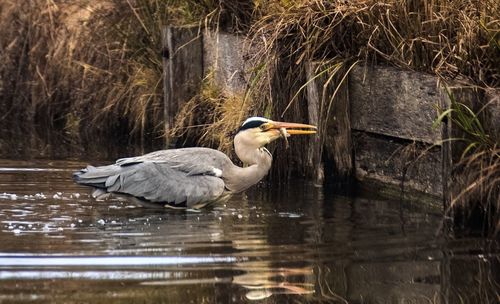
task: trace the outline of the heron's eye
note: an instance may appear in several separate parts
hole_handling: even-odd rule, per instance
[[[266,131],[268,129],[268,125],[266,124],[261,124],[263,125],[259,125],[261,126],[259,127],[261,131]]]

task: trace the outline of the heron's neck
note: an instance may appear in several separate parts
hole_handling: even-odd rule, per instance
[[[235,150],[236,154],[241,161],[247,166],[258,165],[266,165],[272,161],[272,157],[270,153],[266,148],[262,147],[246,147],[239,145],[235,145]]]
[[[227,179],[233,181],[230,183],[226,183],[226,187],[234,192],[240,192],[259,182],[262,178],[266,176],[271,166],[272,160],[272,156],[266,148],[262,147],[261,148],[251,149],[236,149],[236,153],[240,159],[246,166],[242,167],[234,166],[230,173],[234,178]]]

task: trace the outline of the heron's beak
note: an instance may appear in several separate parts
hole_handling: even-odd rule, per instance
[[[299,123],[283,122],[279,122],[273,121],[269,123],[270,125],[270,129],[277,129],[284,133],[283,136],[291,135],[295,135],[314,134],[317,132],[317,127],[313,125],[303,124]]]

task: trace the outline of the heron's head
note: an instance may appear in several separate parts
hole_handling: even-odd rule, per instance
[[[260,148],[281,137],[285,138],[292,135],[307,134],[315,134],[317,129],[316,126],[298,123],[272,121],[272,120],[260,117],[252,117],[245,120],[239,129],[235,137],[235,148],[238,149],[238,145],[243,146],[246,148]]]

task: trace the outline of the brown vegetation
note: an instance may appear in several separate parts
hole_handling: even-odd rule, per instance
[[[2,17],[2,66],[0,73],[3,84],[2,107],[7,110],[3,118],[15,128],[3,131],[2,138],[16,138],[17,134],[29,133],[38,127],[65,132],[66,139],[79,143],[99,144],[99,138],[127,134],[129,130],[138,138],[150,132],[156,133],[156,126],[159,122],[161,91],[160,80],[161,66],[157,56],[151,56],[152,48],[143,48],[134,44],[144,39],[148,45],[156,42],[158,34],[148,36],[145,29],[138,26],[138,21],[118,13],[124,10],[109,2],[96,3],[91,1],[80,1],[74,4],[63,2],[33,1],[29,2],[3,2],[1,7]]]
[[[232,133],[238,129],[241,121],[249,111],[250,103],[245,103],[242,96],[238,96],[224,91],[214,83],[212,73],[210,73],[204,80],[199,94],[194,97],[185,104],[177,116],[174,128],[171,131],[170,136],[178,138],[182,140],[181,146],[192,143],[201,143],[206,146],[214,147],[228,154],[232,152]]]
[[[23,121],[63,128],[71,134],[88,140],[98,134],[131,131],[139,140],[145,133],[150,141],[161,136],[161,61],[160,26],[167,23],[199,24],[215,27],[219,26],[232,31],[248,31],[252,42],[260,51],[253,56],[255,80],[250,87],[249,96],[256,112],[279,117],[291,102],[298,100],[305,81],[298,76],[305,63],[312,60],[346,63],[360,61],[367,63],[383,62],[432,73],[449,78],[464,77],[481,86],[498,87],[500,59],[498,46],[499,6],[496,1],[379,1],[375,0],[353,1],[323,1],[315,0],[293,1],[276,0],[260,1],[241,0],[237,1],[213,0],[196,1],[164,0],[109,1],[97,3],[81,0],[70,4],[62,1],[5,2],[1,4],[3,34],[0,43],[2,50],[1,84],[2,106],[6,110],[2,118],[13,122]],[[282,104],[270,95],[269,84],[273,81],[284,81],[283,86],[291,87]],[[279,71],[280,79],[272,80]]]

